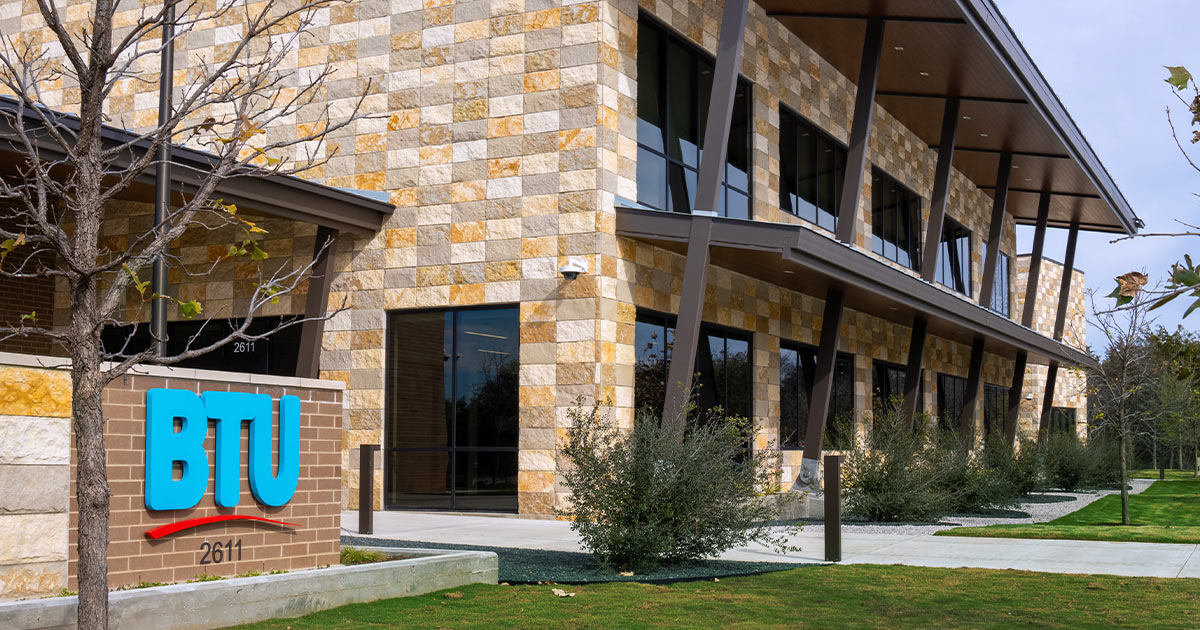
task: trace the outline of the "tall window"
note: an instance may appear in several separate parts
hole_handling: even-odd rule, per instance
[[[699,334],[695,371],[698,375],[693,384],[693,392],[699,410],[702,414],[719,405],[727,416],[750,417],[752,399],[750,338],[748,334],[704,325]],[[661,414],[664,401],[671,350],[674,339],[674,318],[650,313],[639,313],[636,321],[635,338],[637,362],[635,366],[635,404],[638,412],[646,411]]]
[[[1052,407],[1051,412],[1049,430],[1051,434],[1061,434],[1068,435],[1073,437],[1077,436],[1076,427],[1076,409],[1068,407]]]
[[[996,265],[995,278],[993,289],[989,305],[989,309],[1006,317],[1010,317],[1010,295],[1011,259],[1003,253],[998,253]],[[986,256],[986,241],[983,249]]]
[[[780,116],[780,207],[786,211],[830,231],[835,230],[838,205],[846,164],[846,152],[843,146],[794,113],[781,106]]]
[[[872,198],[872,249],[875,253],[911,269],[919,271],[919,252],[921,217],[921,198],[901,185],[876,167],[873,171]]]
[[[803,449],[806,437],[810,399],[815,378],[817,353],[815,348],[786,342],[781,344],[780,367],[780,381],[781,395],[779,444],[781,449]],[[824,437],[825,446],[834,449],[847,448],[852,437],[853,408],[853,359],[851,355],[840,353],[835,360],[832,395],[828,411]]]
[[[385,440],[387,451],[385,505],[390,508],[415,508],[502,511],[517,511],[517,496],[519,308],[513,307],[479,309],[389,313],[387,327],[386,400]]]
[[[939,283],[965,295],[971,296],[971,232],[963,226],[949,217],[945,217],[939,247],[938,266],[936,278]]]
[[[951,430],[956,431],[960,429],[962,420],[961,416],[962,408],[966,398],[967,383],[966,379],[939,372],[937,385],[938,391],[937,398],[939,427],[944,430]]]
[[[984,426],[985,438],[990,439],[1000,434],[1003,430],[1008,408],[1010,388],[989,383],[984,385]]]
[[[887,413],[899,407],[904,395],[904,387],[907,370],[906,366],[877,360],[873,362],[873,396],[875,409]],[[923,400],[923,381],[919,386],[917,412],[921,411]]]
[[[651,208],[687,213],[694,209],[698,180],[698,174],[713,80],[714,66],[713,59],[643,15],[638,24],[638,110],[637,133],[638,141],[637,174],[638,202]],[[750,218],[750,85],[739,78],[737,87],[730,130],[724,183],[719,200],[718,215],[737,218]]]

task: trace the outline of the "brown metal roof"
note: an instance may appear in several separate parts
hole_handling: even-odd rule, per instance
[[[868,17],[886,18],[876,101],[933,148],[938,144],[945,96],[959,96],[961,103],[954,166],[978,186],[988,191],[995,187],[1000,151],[1014,151],[1008,210],[1021,223],[1034,223],[1040,191],[1056,192],[1050,211],[1050,225],[1066,226],[1077,212],[1083,229],[1123,233],[1136,232],[1138,222],[1131,208],[991,0],[755,0],[768,12],[851,80],[857,82]]]

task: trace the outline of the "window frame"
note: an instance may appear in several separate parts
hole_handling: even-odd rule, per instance
[[[785,104],[781,102],[779,106],[780,130],[779,148],[780,156],[780,176],[779,207],[781,211],[801,219],[814,226],[833,233],[838,223],[838,212],[846,168],[848,147],[812,121]],[[802,198],[799,188],[791,191],[787,190],[785,175],[783,171],[785,160],[783,153],[785,118],[790,118],[794,120],[796,136],[791,139],[797,154],[791,158],[795,163],[795,171],[793,175],[797,184],[802,181],[800,177],[799,140],[801,127],[806,128],[815,136],[814,148],[823,141],[829,144],[834,152],[834,169],[827,177],[833,177],[832,192],[832,206],[828,213],[832,218],[831,225],[824,225],[822,221],[824,210],[820,207],[822,183],[821,172],[817,167],[813,180],[816,201],[805,200],[813,211],[812,218],[802,215],[797,208],[787,209],[792,205],[789,200],[785,203],[786,197],[789,193]],[[819,154],[814,154],[814,167],[820,158]]]
[[[871,372],[872,378],[872,409],[877,408],[885,412],[892,409],[884,406],[893,398],[903,398],[903,380],[907,374],[907,366],[900,364],[878,359],[873,359]],[[886,396],[881,396],[880,380],[878,379],[880,368],[888,370],[895,370],[901,374],[901,382],[898,392],[890,392],[891,386],[888,380],[888,391]],[[918,392],[918,402],[916,410],[919,414],[924,412],[924,369],[921,376]]]
[[[972,272],[972,249],[973,233],[960,222],[946,215],[943,219],[942,233],[938,244],[937,271],[935,278],[938,283],[956,292],[970,297],[973,291]],[[951,240],[956,241],[960,239],[965,240],[965,254],[951,244]],[[958,257],[958,265],[952,265]]]
[[[1052,406],[1049,421],[1048,431],[1051,435],[1066,434],[1073,438],[1078,438],[1078,410],[1074,407]],[[1069,425],[1063,421],[1064,418],[1069,418]]]
[[[834,393],[830,401],[830,408],[823,437],[823,448],[828,444],[832,450],[843,448],[839,442],[847,437],[833,435],[837,429],[834,423],[828,420],[837,420],[840,415],[847,412],[853,416],[855,410],[854,391],[855,375],[854,354],[839,351],[835,357]],[[784,364],[782,356],[784,350],[795,351],[799,362],[801,353],[813,354],[814,372],[818,348],[807,344],[781,339],[779,368],[780,372],[780,396],[781,406],[779,418],[778,444],[779,450],[802,450],[806,447],[807,419],[808,407],[801,408],[799,404],[799,390],[797,394],[796,417],[795,423],[796,435],[794,442],[785,438],[785,424],[783,414],[783,376]],[[847,392],[850,404],[849,409],[838,412],[832,409],[837,398],[837,367],[844,362],[849,362],[849,391]],[[810,402],[815,379],[815,372],[811,381],[802,372],[799,376],[804,382],[800,384],[806,389],[805,400]],[[800,432],[800,413],[804,414],[803,423],[805,431]]]
[[[647,202],[642,195],[641,177],[634,177],[638,190],[636,203],[651,209],[668,212],[683,212],[672,197],[671,180],[673,167],[682,170],[685,177],[690,173],[696,176],[697,188],[706,121],[701,119],[701,114],[707,106],[698,93],[690,113],[696,125],[697,161],[695,168],[686,164],[685,160],[671,156],[669,132],[671,108],[670,85],[667,81],[670,43],[674,42],[689,53],[689,72],[699,85],[701,60],[709,61],[715,67],[715,58],[702,48],[647,12],[638,10],[638,55],[640,60],[640,28],[649,27],[656,31],[659,37],[659,49],[656,54],[657,61],[659,106],[661,150],[643,142],[639,132],[635,142],[639,161],[643,151],[651,154],[665,164],[661,186],[664,207],[658,207]],[[737,90],[745,90],[745,110],[746,188],[740,188],[730,183],[729,172],[730,166],[728,149],[720,197],[716,211],[718,216],[729,217],[729,199],[731,192],[746,196],[746,219],[754,220],[753,171],[753,83],[738,73]],[[730,147],[735,137],[736,122],[731,120]],[[695,210],[690,196],[686,205],[688,214]],[[635,112],[635,120],[639,119],[638,112]],[[691,190],[693,197],[697,190]],[[639,84],[643,81],[639,75]]]
[[[872,220],[871,251],[884,258],[918,273],[921,271],[922,237],[924,198],[905,186],[878,166],[872,165],[872,193],[871,214]],[[910,214],[905,253],[910,257],[907,264],[900,259],[900,246],[898,237],[893,241],[888,241],[886,230],[890,228],[895,235],[899,234],[902,222],[902,211],[905,207]],[[892,185],[904,197],[903,201],[880,208],[882,195],[876,190],[880,181]],[[895,212],[895,218],[891,225],[877,220],[878,214],[890,212]],[[894,255],[888,255],[889,244],[894,251]]]
[[[1003,432],[1007,416],[1008,405],[1011,394],[1011,387],[985,382],[983,391],[984,413],[984,423],[983,428],[985,440],[990,439],[993,434]],[[1000,403],[998,410],[1000,416],[992,421],[989,420],[990,412],[994,406],[991,401]]]
[[[946,373],[938,372],[937,377],[937,417],[938,425],[942,430],[955,431],[961,430],[963,419],[961,415],[963,405],[968,394],[967,389],[968,384],[966,378]]]

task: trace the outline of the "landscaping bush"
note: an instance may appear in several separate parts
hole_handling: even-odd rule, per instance
[[[935,520],[947,512],[951,503],[942,483],[945,473],[930,459],[930,449],[923,431],[909,429],[898,411],[898,404],[887,410],[877,410],[873,413],[868,443],[855,442],[846,452],[843,467],[843,491],[847,514],[854,517],[872,521],[922,521]],[[915,423],[919,428],[927,424],[925,418],[919,418]]]
[[[572,518],[572,527],[580,536],[581,544],[603,564],[625,571],[643,571],[659,565],[697,561],[755,540],[786,551],[784,538],[796,528],[770,530],[766,524],[779,518],[781,497],[776,480],[779,469],[772,453],[746,449],[752,430],[744,419],[724,419],[716,409],[699,422],[687,423],[682,432],[664,424],[653,414],[641,413],[630,432],[618,430],[602,407],[570,409],[571,422],[562,451],[570,463],[563,480],[572,493],[570,508],[559,513]]]

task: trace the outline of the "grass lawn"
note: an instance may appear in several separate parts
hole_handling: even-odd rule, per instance
[[[340,630],[402,627],[407,628],[499,629],[504,628],[638,629],[645,628],[885,628],[899,630],[937,628],[1119,628],[1194,629],[1200,602],[1200,580],[1065,575],[1029,572],[880,566],[814,566],[756,576],[666,585],[614,583],[556,587],[577,594],[573,597],[555,597],[551,585],[504,586],[474,585],[426,595],[347,606],[302,617],[240,626],[244,630]]]
[[[1131,526],[1120,526],[1120,495],[1106,496],[1076,511],[1046,523],[963,527],[939,532],[938,535],[1017,538],[1093,540],[1171,543],[1200,543],[1200,480],[1169,479],[1154,483],[1142,493],[1130,495]]]

